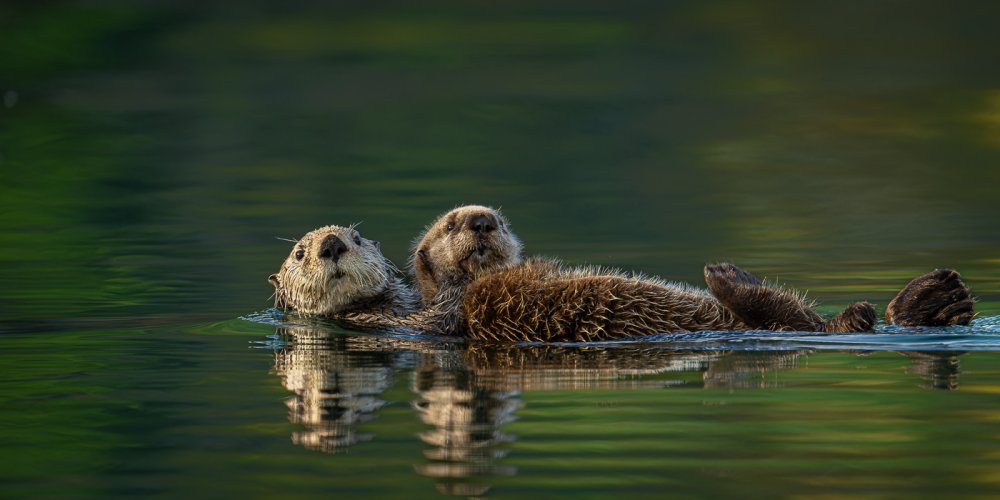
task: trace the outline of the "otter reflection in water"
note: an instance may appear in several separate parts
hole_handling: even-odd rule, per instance
[[[518,470],[505,460],[516,437],[505,430],[505,425],[516,420],[518,410],[524,406],[521,391],[620,390],[677,387],[716,389],[751,389],[780,387],[792,378],[776,376],[784,370],[795,370],[806,351],[698,351],[661,348],[654,344],[620,344],[612,346],[522,345],[486,346],[381,336],[341,335],[319,327],[290,327],[277,330],[286,341],[285,347],[275,351],[275,372],[294,395],[287,400],[290,421],[303,427],[291,436],[294,443],[320,452],[335,453],[377,437],[357,428],[375,419],[386,402],[381,395],[395,384],[401,372],[412,372],[410,387],[415,395],[410,404],[427,428],[416,435],[425,445],[423,460],[413,466],[418,474],[435,479],[437,490],[450,495],[477,496],[489,490],[494,478],[516,474]],[[909,371],[925,380],[925,387],[949,389],[957,388],[958,366],[956,353],[904,353],[914,362]]]
[[[921,387],[928,389],[955,390],[959,389],[959,376],[960,370],[959,359],[963,352],[916,351],[901,353],[910,359],[911,365],[906,372],[919,376],[924,382]]]
[[[423,450],[427,462],[414,466],[417,473],[437,480],[436,487],[442,493],[459,496],[478,496],[484,494],[491,486],[486,482],[489,477],[514,475],[517,469],[497,463],[509,453],[503,445],[514,440],[513,436],[502,432],[501,427],[515,419],[515,411],[522,406],[516,391],[488,387],[481,383],[477,373],[466,366],[462,351],[423,353],[414,374],[412,387],[417,396],[412,405],[420,414],[421,420],[432,428],[419,434],[420,439],[431,448]]]
[[[414,466],[417,473],[436,479],[438,490],[451,495],[479,495],[489,489],[491,477],[516,474],[515,467],[502,463],[515,437],[503,431],[504,425],[515,420],[517,410],[523,406],[519,391],[624,389],[657,388],[692,384],[705,387],[761,387],[773,382],[759,374],[793,366],[799,352],[773,353],[686,351],[628,346],[610,349],[597,346],[481,346],[380,336],[339,335],[320,327],[285,327],[276,332],[286,340],[284,347],[275,351],[275,372],[292,395],[287,401],[290,421],[303,427],[292,435],[293,442],[306,448],[329,453],[341,452],[358,443],[376,438],[356,427],[375,419],[385,403],[381,395],[392,386],[401,370],[412,370],[413,407],[428,428],[417,436],[426,444],[425,461]],[[701,373],[701,383],[691,381],[687,373]],[[673,372],[677,377],[648,377]]]
[[[355,425],[367,422],[375,418],[379,409],[386,404],[379,395],[391,386],[397,368],[406,362],[409,351],[368,344],[379,341],[373,337],[350,337],[331,335],[320,329],[298,327],[278,329],[277,334],[294,340],[275,352],[274,372],[280,377],[285,388],[295,394],[286,400],[290,422],[302,425],[302,430],[291,435],[293,442],[310,449],[332,453],[345,450],[358,442],[372,439],[373,435],[356,432]]]

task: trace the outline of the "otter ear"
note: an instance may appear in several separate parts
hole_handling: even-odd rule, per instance
[[[429,275],[433,279],[435,279],[433,266],[431,265],[431,261],[428,254],[425,250],[422,249],[417,251],[418,259],[418,267],[424,272]]]
[[[270,276],[269,274],[267,281],[275,288],[279,288],[280,284],[280,281],[277,274],[271,274]]]

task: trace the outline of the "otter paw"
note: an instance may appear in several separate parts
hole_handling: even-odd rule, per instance
[[[839,332],[843,333],[852,332],[869,332],[873,331],[877,316],[873,305],[867,302],[858,302],[850,305],[843,311],[839,313],[826,323],[824,331],[829,332]]]
[[[800,294],[777,287],[766,286],[750,273],[728,263],[706,265],[705,270],[706,284],[714,297],[748,327],[753,329],[786,330],[814,330],[823,326],[822,319],[811,309],[811,305]]]
[[[961,279],[959,273],[952,269],[938,269],[913,279],[891,300],[886,311],[886,319],[888,323],[905,326],[932,326],[969,325],[974,315],[974,300],[969,289]]]
[[[705,280],[709,290],[720,301],[727,305],[743,290],[748,287],[755,287],[761,285],[760,281],[750,273],[730,263],[719,263],[715,264],[707,264],[704,269]]]

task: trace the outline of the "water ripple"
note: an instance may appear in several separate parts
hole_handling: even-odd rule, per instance
[[[912,351],[916,350],[953,351],[1000,351],[1000,315],[975,320],[970,326],[932,327],[906,327],[894,325],[878,325],[875,332],[860,334],[812,332],[746,331],[709,331],[674,334],[661,334],[615,342],[602,343],[607,345],[643,343],[668,344],[672,347],[682,345],[687,348],[700,349],[761,350],[832,349]]]
[[[932,327],[907,327],[892,325],[878,325],[873,333],[855,334],[795,331],[791,332],[759,330],[749,331],[705,331],[685,333],[667,333],[614,341],[579,343],[559,343],[563,345],[583,345],[611,347],[626,347],[642,344],[646,347],[678,348],[716,350],[758,350],[763,351],[808,349],[821,350],[834,350],[955,351],[1000,351],[1000,315],[976,319],[970,326]],[[293,322],[279,309],[272,308],[241,316],[243,320],[275,326],[281,328],[304,326]],[[437,337],[415,333],[385,332],[389,336],[431,340]],[[275,335],[260,343],[262,347],[274,347],[282,343],[281,337]],[[322,327],[325,321],[309,322],[314,327]],[[442,342],[455,343],[455,338],[441,338]]]

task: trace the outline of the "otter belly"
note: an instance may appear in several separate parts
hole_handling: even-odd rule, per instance
[[[578,271],[569,276],[532,276],[531,272],[516,271],[496,273],[478,280],[467,289],[464,305],[470,338],[487,340],[553,342],[564,341],[591,341],[643,336],[658,333],[683,332],[709,329],[744,329],[743,325],[715,299],[701,291],[618,275],[579,276]]]

